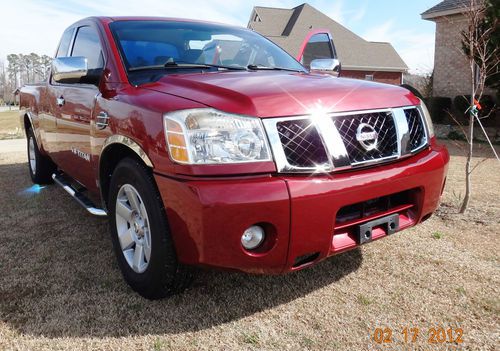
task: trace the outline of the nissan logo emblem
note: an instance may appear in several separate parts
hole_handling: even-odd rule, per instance
[[[359,143],[366,151],[370,151],[376,149],[378,145],[378,134],[374,128],[370,125],[366,123],[362,123],[357,127],[356,139]]]

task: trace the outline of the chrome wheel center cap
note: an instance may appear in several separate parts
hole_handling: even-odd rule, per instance
[[[143,222],[139,219],[138,219],[134,221],[133,224],[134,231],[138,238],[140,239],[144,237],[144,225],[140,222]]]
[[[140,239],[144,237],[144,222],[139,213],[135,212],[132,215],[131,225],[138,239]]]

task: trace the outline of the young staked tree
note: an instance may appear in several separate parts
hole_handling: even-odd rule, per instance
[[[488,141],[488,137],[485,132],[478,115],[480,107],[478,101],[480,101],[487,83],[491,82],[498,73],[500,62],[500,49],[497,42],[499,27],[499,20],[495,13],[500,0],[468,0],[463,9],[467,21],[468,27],[462,33],[462,38],[463,50],[467,58],[470,69],[471,83],[471,97],[469,103],[469,124],[466,137],[468,145],[465,175],[466,188],[464,198],[460,209],[460,213],[464,213],[467,209],[469,204],[472,191],[471,182],[471,174],[477,166],[472,167],[472,161],[474,141],[474,125],[476,121],[481,127]],[[497,157],[494,147],[490,143],[494,153]]]

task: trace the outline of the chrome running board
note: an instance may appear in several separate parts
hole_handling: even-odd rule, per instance
[[[63,174],[53,174],[52,178],[56,184],[60,186],[70,195],[83,207],[91,214],[96,216],[103,217],[107,216],[107,212],[104,210],[96,207],[89,198],[85,196],[82,192],[75,189],[68,180],[64,178]]]

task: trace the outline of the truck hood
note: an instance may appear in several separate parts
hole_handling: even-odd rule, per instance
[[[241,72],[229,71],[199,74],[167,75],[158,81],[142,87],[152,90],[185,98],[222,111],[253,116],[266,117],[274,117],[304,115],[319,109],[325,112],[342,112],[346,111],[376,109],[414,105],[418,104],[419,100],[407,90],[397,86],[344,78],[338,78],[327,75],[313,74],[306,74],[277,71],[245,71]]]

